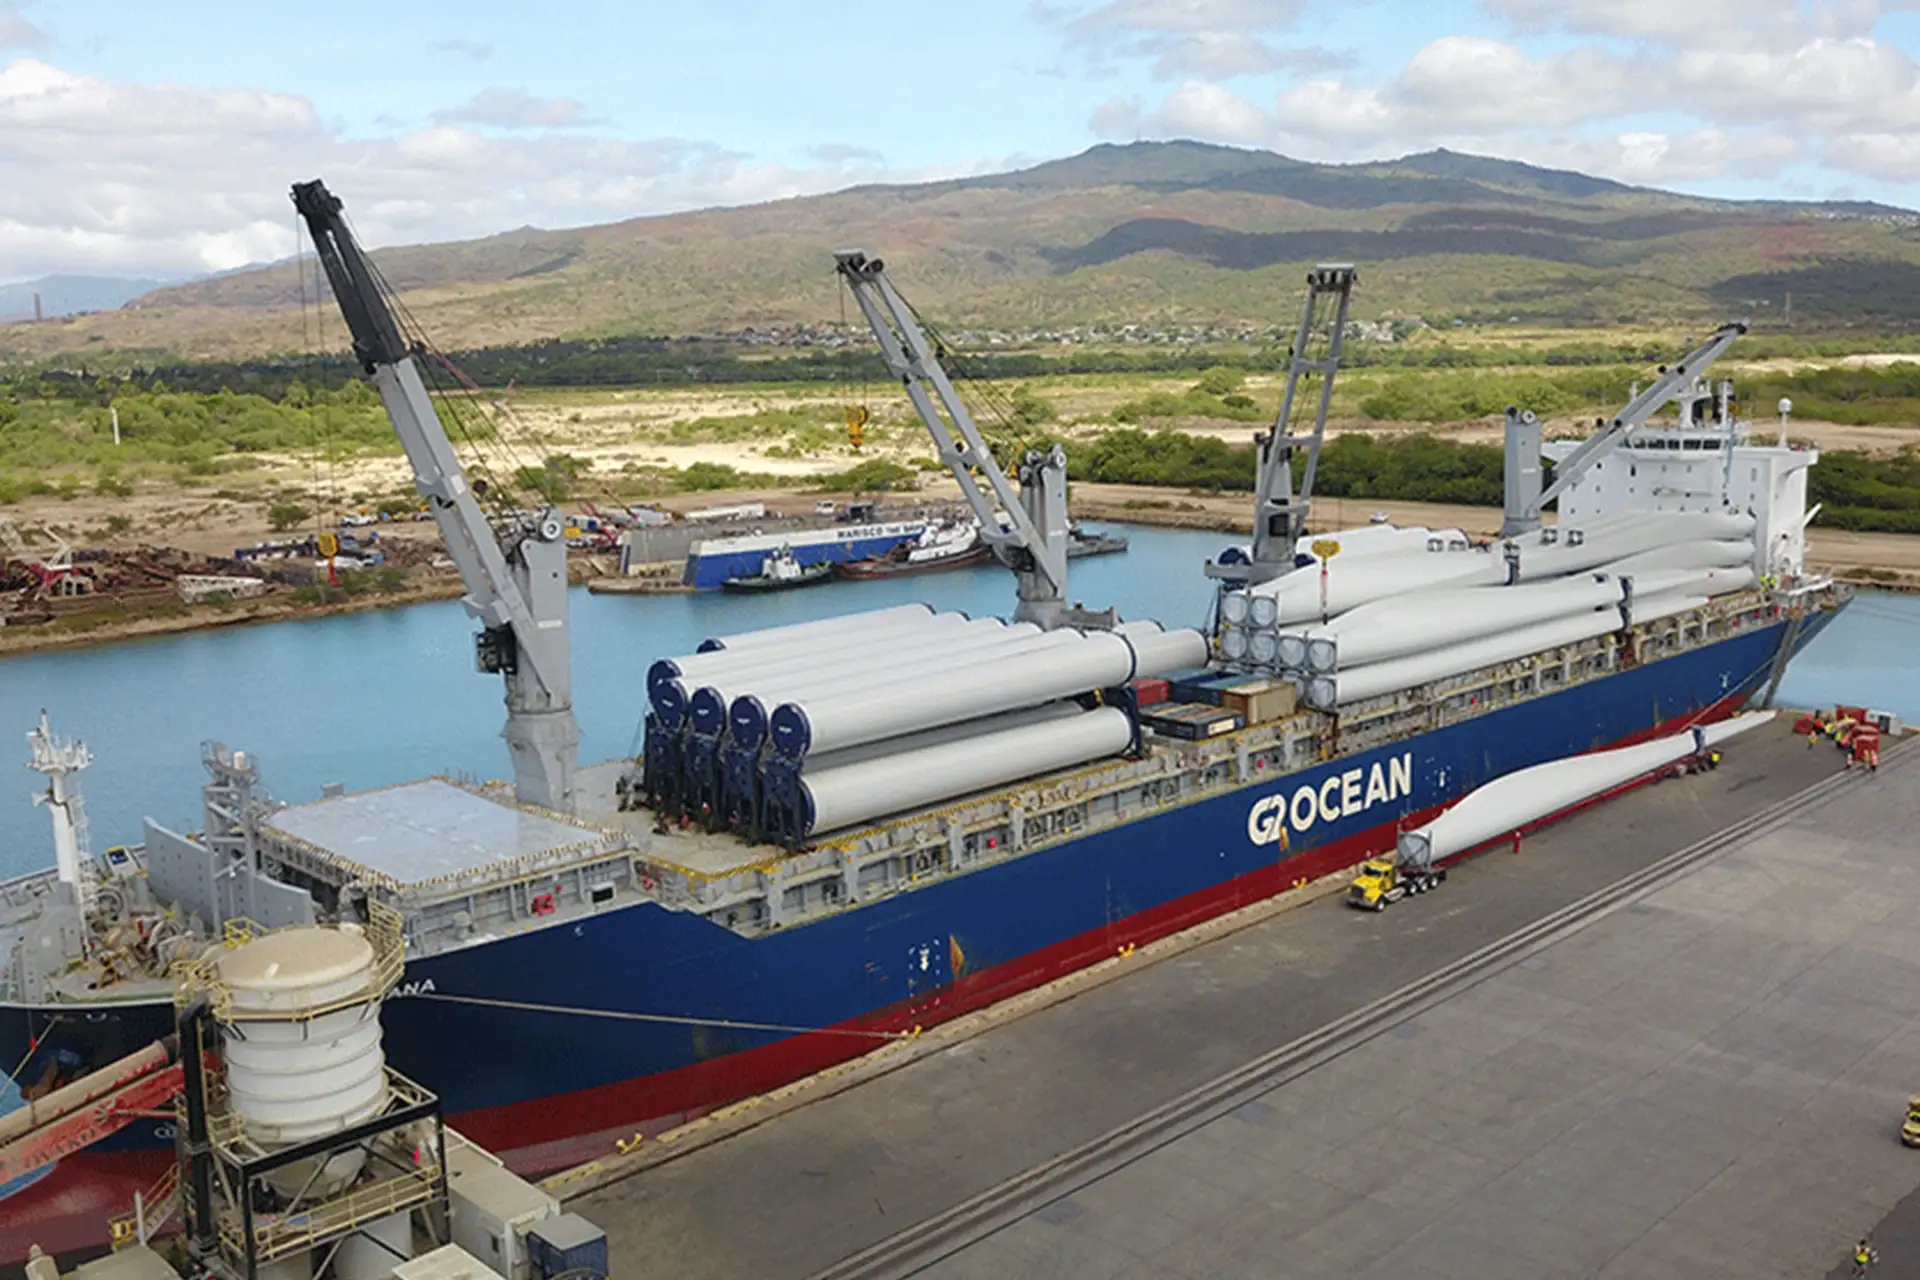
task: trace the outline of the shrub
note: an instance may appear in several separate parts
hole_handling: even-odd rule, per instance
[[[275,532],[288,532],[303,525],[311,516],[311,512],[305,507],[289,503],[278,503],[269,507],[267,514],[269,528]]]
[[[885,459],[870,459],[842,472],[826,474],[816,478],[814,487],[827,491],[859,493],[876,492],[911,491],[918,488],[919,478],[914,469]]]

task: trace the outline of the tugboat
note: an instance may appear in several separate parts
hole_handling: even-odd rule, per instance
[[[1125,536],[1086,530],[1077,521],[1069,525],[1067,555],[1070,560],[1093,556],[1123,553],[1128,550],[1129,542]]]
[[[991,559],[991,548],[980,540],[978,522],[969,520],[931,525],[913,542],[900,544],[882,555],[838,563],[834,568],[838,576],[854,581],[943,571],[983,564]]]
[[[783,545],[765,556],[760,574],[750,576],[726,578],[721,585],[723,590],[739,593],[761,593],[810,586],[827,580],[834,575],[833,562],[824,561],[813,565],[801,566],[790,547]]]

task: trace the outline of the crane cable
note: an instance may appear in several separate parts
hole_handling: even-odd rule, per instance
[[[1011,398],[991,379],[976,374],[940,329],[924,318],[911,302],[903,299],[910,315],[932,342],[934,358],[948,371],[951,379],[967,383],[977,399],[988,411],[992,420],[981,433],[989,448],[1002,455],[997,459],[1003,471],[1017,472],[1020,460],[1028,445],[1017,424]],[[976,427],[981,425],[976,414]]]
[[[855,361],[847,316],[847,298],[852,287],[836,273],[840,331],[844,340],[841,348],[840,367],[840,389],[845,406],[845,415],[850,445],[857,450],[864,444],[864,431],[870,420],[867,376],[863,367],[860,377],[860,396],[857,404],[852,400],[853,366]]]
[[[317,428],[316,448],[311,457],[311,475],[315,500],[314,521],[314,547],[318,557],[326,561],[328,582],[339,586],[334,557],[338,549],[337,522],[330,530],[326,518],[329,512],[338,520],[332,460],[331,406],[310,393],[304,410],[310,428]],[[294,214],[296,270],[301,309],[302,343],[318,367],[321,323],[318,315],[321,267],[316,255],[314,266],[314,285],[310,310],[309,301],[303,221],[297,209]]]
[[[483,439],[495,445],[494,460],[503,459],[510,483],[502,485],[500,475],[489,476],[488,485],[497,517],[506,520],[508,491],[520,487],[521,476],[553,475],[551,443],[502,398],[492,406],[513,432],[509,432],[475,397],[484,396],[484,389],[441,350],[370,258],[368,266],[411,343],[433,359],[422,363],[423,377],[427,378],[462,432],[463,438],[478,453],[483,452]],[[537,466],[530,464],[515,444],[515,433],[529,440],[538,451]],[[561,501],[550,482],[539,491],[549,506],[559,506]],[[456,394],[438,375],[442,369],[465,389],[465,394]],[[616,496],[611,488],[602,489],[597,496],[610,499]],[[470,424],[469,411],[480,421],[478,430]]]
[[[506,521],[508,508],[506,487],[493,472],[490,462],[504,457],[507,465],[517,467],[520,461],[502,432],[482,412],[480,429],[476,429],[460,398],[450,394],[432,362],[417,362],[422,376],[445,409],[478,465],[470,468],[479,472],[487,487],[487,495],[497,520]],[[425,330],[372,258],[364,259],[375,285],[395,316],[397,325],[412,345],[446,363],[451,364],[431,341]],[[490,434],[496,449],[490,454],[482,440]]]

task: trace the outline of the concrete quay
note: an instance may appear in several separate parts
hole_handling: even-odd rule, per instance
[[[1879,774],[1841,780],[1838,755],[1769,728],[1733,745],[1720,772],[1649,786],[1460,868],[1442,891],[1366,916],[1330,899],[1272,918],[576,1201],[642,1272],[682,1276],[1207,1277],[1230,1276],[1820,1276],[1920,1182],[1920,1156],[1895,1140],[1907,1093],[1920,1091],[1920,934],[1906,926],[1920,898],[1920,752],[1892,751]],[[1878,1275],[1906,1274],[1885,1246]]]

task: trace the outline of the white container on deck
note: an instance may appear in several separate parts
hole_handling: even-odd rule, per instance
[[[703,687],[725,690],[730,698],[742,691],[793,679],[810,679],[887,664],[912,662],[920,658],[982,646],[1000,640],[1040,634],[1040,628],[1031,624],[1008,624],[996,617],[968,618],[959,614],[940,615],[959,621],[912,628],[840,635],[826,648],[809,648],[793,655],[778,651],[754,650],[746,665],[733,666],[700,678],[681,677],[681,684],[691,692]]]
[[[696,726],[701,724],[715,696],[725,697],[726,717],[736,737],[753,746],[764,740],[771,712],[782,703],[844,690],[867,690],[883,685],[900,686],[938,678],[956,667],[1071,643],[1073,632],[1043,632],[1034,624],[1023,623],[954,637],[956,644],[923,644],[904,654],[868,653],[862,662],[826,664],[815,670],[798,670],[751,681],[729,681],[726,685],[703,689],[695,694]]]
[[[911,603],[891,607],[709,638],[700,645],[701,653],[721,651],[739,653],[758,648],[784,648],[796,642],[818,636],[861,631],[898,624],[911,626],[924,622],[937,614],[933,606],[925,603]]]
[[[1307,702],[1318,709],[1329,709],[1410,688],[1563,645],[1595,637],[1620,628],[1622,620],[1617,612],[1603,611],[1549,621],[1415,655],[1341,670],[1337,675],[1315,676],[1307,684]]]
[[[1679,571],[1719,567],[1750,566],[1753,558],[1753,543],[1744,539],[1721,539],[1717,540],[1694,540],[1640,553],[1610,562],[1603,566],[1604,571],[1619,576],[1628,576],[1646,572]]]
[[[1440,590],[1378,601],[1351,610],[1309,635],[1310,640],[1325,638],[1334,640],[1341,670],[1431,651],[1485,636],[1618,604],[1622,596],[1622,585],[1614,578],[1583,575],[1573,579],[1508,587],[1477,587]],[[1318,673],[1330,669],[1314,663],[1309,654],[1308,668]]]
[[[1070,718],[999,731],[807,775],[803,782],[808,808],[808,832],[834,831],[881,815],[911,810],[931,803],[1122,752],[1134,739],[1133,723],[1124,711],[1110,707],[1083,712]]]
[[[1578,542],[1563,534],[1553,542],[1521,547],[1519,580],[1533,581],[1601,567],[1630,556],[1638,556],[1694,541],[1736,540],[1748,538],[1755,524],[1752,516],[1736,513],[1714,514],[1676,514],[1644,515],[1635,521],[1595,531],[1590,527],[1581,531],[1584,535]]]
[[[655,661],[647,672],[648,689],[651,694],[663,683],[678,677],[688,692],[711,679],[756,667],[778,667],[817,654],[832,654],[843,651],[849,644],[962,625],[969,619],[960,612],[934,613],[928,605],[909,605],[794,625],[790,632],[774,640],[774,632],[788,632],[787,627],[746,634],[761,638],[737,648],[717,649]]]
[[[908,690],[892,683],[784,703],[770,717],[775,748],[792,758],[857,745],[1120,685],[1132,678],[1203,665],[1208,657],[1208,642],[1197,630],[1180,630],[1131,636],[1102,632],[1075,635],[1073,642],[948,669],[938,681],[920,681]]]
[[[957,723],[835,751],[807,756],[802,765],[803,776],[816,776],[821,773],[873,760],[900,758],[927,748],[998,732],[1075,718],[1087,710],[1075,701],[1062,701]]]

